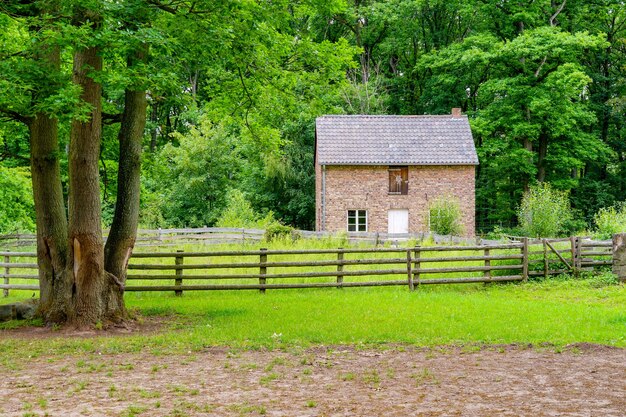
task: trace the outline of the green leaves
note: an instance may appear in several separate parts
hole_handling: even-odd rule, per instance
[[[21,168],[7,168],[0,165],[0,234],[7,233],[30,231],[34,231],[35,227],[34,216],[35,218],[30,177],[27,169]]]

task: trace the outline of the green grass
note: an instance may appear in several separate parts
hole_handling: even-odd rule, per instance
[[[181,298],[171,293],[126,293],[126,305],[140,317],[167,316],[166,325],[158,334],[117,337],[27,339],[1,337],[0,342],[0,366],[13,366],[12,358],[31,356],[121,352],[184,353],[218,345],[240,348],[290,348],[322,344],[385,345],[398,343],[425,346],[456,344],[471,346],[479,344],[551,344],[559,346],[582,341],[626,347],[626,290],[609,274],[574,279],[566,277],[512,284],[474,284],[423,286],[411,293],[406,287],[350,288],[343,289],[269,290],[264,294],[251,290],[245,291],[185,292]],[[331,240],[280,242],[267,247],[274,249],[302,249],[348,247],[342,242]],[[186,245],[185,251],[242,249],[242,245],[226,245],[205,247]],[[31,297],[33,291],[12,291],[7,298],[0,297],[0,304]],[[345,257],[394,257],[399,254],[350,254]],[[423,265],[430,268],[456,266],[458,261]],[[19,322],[0,323],[1,330],[25,325]],[[480,255],[480,252],[448,252],[446,256]],[[403,279],[398,276],[381,276],[367,279]],[[132,262],[157,263],[155,259],[138,259]],[[448,274],[431,274],[423,278],[455,276]],[[190,259],[184,261],[206,263],[207,259]],[[482,261],[472,261],[463,265],[482,265]],[[258,249],[259,245],[246,245],[244,249]],[[465,276],[482,275],[478,272],[461,274]],[[219,258],[209,262],[223,263],[225,259]],[[316,255],[318,259],[329,259],[327,255]],[[406,242],[406,247],[414,246],[416,242]],[[344,281],[361,279],[347,276]],[[28,325],[42,325],[35,320]],[[158,250],[174,251],[167,247]],[[441,256],[432,252],[427,256]]]
[[[29,356],[120,352],[185,353],[217,345],[224,345],[236,348],[285,348],[323,344],[383,345],[398,343],[426,346],[457,344],[553,344],[558,346],[580,342],[598,343],[626,347],[626,290],[609,275],[581,279],[563,278],[523,284],[432,286],[410,292],[404,287],[385,288],[302,290],[276,290],[261,294],[255,291],[189,292],[180,297],[167,293],[129,293],[126,298],[127,306],[145,316],[169,316],[173,320],[159,334],[118,337],[31,339],[26,340],[4,337],[0,341],[0,365],[9,366],[12,358]],[[10,322],[1,327],[12,327]]]

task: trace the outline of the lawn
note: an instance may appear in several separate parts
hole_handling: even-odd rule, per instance
[[[128,293],[126,297],[127,306],[142,320],[149,322],[156,317],[166,317],[164,327],[154,334],[81,338],[55,337],[42,339],[6,337],[11,333],[0,334],[0,356],[5,364],[13,357],[89,352],[116,353],[121,352],[184,353],[218,345],[236,348],[280,348],[294,346],[349,344],[359,346],[406,344],[417,346],[503,344],[547,344],[561,346],[572,343],[585,342],[626,347],[626,292],[623,285],[617,284],[610,274],[576,279],[564,276],[544,281],[510,284],[493,284],[449,285],[422,287],[411,293],[406,287],[342,289],[276,290],[261,294],[256,291],[187,292],[181,298],[169,293]],[[0,329],[14,327],[15,322],[0,324]],[[16,296],[0,299],[2,303],[16,300]]]

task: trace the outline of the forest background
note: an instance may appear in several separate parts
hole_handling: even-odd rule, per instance
[[[480,232],[517,227],[517,213],[523,193],[536,183],[549,183],[554,189],[566,192],[575,215],[563,227],[565,233],[594,227],[593,216],[602,208],[621,203],[626,197],[626,150],[624,116],[626,101],[626,6],[621,2],[603,1],[399,0],[377,1],[339,0],[223,0],[219,1],[149,0],[108,1],[78,0],[65,3],[97,9],[103,18],[98,30],[89,32],[46,13],[29,13],[29,3],[6,1],[0,4],[0,233],[34,230],[34,213],[29,170],[29,132],[22,115],[44,110],[59,118],[63,186],[67,194],[67,155],[71,119],[83,118],[86,110],[72,81],[71,49],[90,42],[102,44],[104,67],[94,75],[102,82],[103,136],[99,162],[105,226],[112,222],[117,184],[119,116],[124,104],[124,91],[130,84],[141,85],[148,93],[147,124],[144,139],[140,225],[147,227],[233,225],[241,220],[260,227],[275,219],[301,229],[314,228],[314,118],[324,114],[449,114],[451,107],[460,107],[469,117],[481,164],[477,169],[477,226]],[[61,49],[59,71],[43,72],[37,65],[36,44],[42,40]],[[149,58],[140,65],[127,66],[126,55],[138,43],[149,46]]]

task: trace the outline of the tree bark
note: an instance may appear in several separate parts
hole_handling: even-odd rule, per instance
[[[68,272],[72,277],[72,309],[68,310],[68,322],[77,326],[90,325],[105,320],[105,297],[109,290],[110,283],[104,270],[104,248],[102,239],[100,190],[98,162],[101,140],[101,85],[92,78],[94,72],[99,72],[102,68],[102,59],[99,55],[99,47],[91,46],[74,52],[73,82],[82,88],[81,101],[92,108],[87,121],[76,119],[72,121],[70,137],[69,167],[69,214],[68,241],[70,252]]]
[[[119,154],[117,198],[112,226],[105,248],[105,269],[110,275],[110,279],[117,284],[111,287],[107,299],[107,317],[124,318],[126,314],[123,299],[123,289],[125,284],[127,265],[135,243],[139,214],[140,192],[140,179],[142,140],[146,122],[147,99],[145,90],[128,88],[125,93],[125,105],[118,137],[119,143]],[[132,67],[136,62],[145,61],[147,57],[147,49],[143,48],[134,53],[128,60],[128,66]]]
[[[31,157],[30,161],[37,230],[37,257],[39,270],[40,292],[40,300],[37,313],[48,323],[65,322],[70,304],[71,282],[66,270],[68,250],[67,239],[67,225],[60,170],[57,120],[44,113],[39,112],[33,117],[29,124]],[[60,64],[60,53],[58,47],[45,48],[43,45],[39,60],[44,70],[49,72],[58,71]]]

